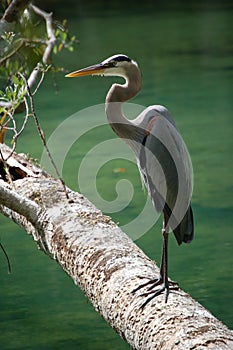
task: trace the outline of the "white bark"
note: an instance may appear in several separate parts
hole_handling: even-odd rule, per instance
[[[13,181],[13,187],[6,183],[5,179],[0,180],[0,211],[23,227],[30,234],[45,253],[57,261],[83,291],[92,303],[94,307],[117,332],[135,349],[174,349],[179,350],[190,349],[233,349],[233,334],[230,330],[187,294],[180,290],[169,295],[168,303],[164,305],[164,294],[155,298],[143,309],[139,308],[145,300],[138,291],[134,296],[131,291],[142,283],[158,274],[158,268],[117,226],[109,217],[105,216],[93,205],[81,195],[68,189],[69,201],[65,195],[60,182],[27,161],[25,157],[13,154],[15,169],[8,169],[12,173],[19,173],[18,179]],[[0,145],[2,153],[6,157],[11,152],[6,146]],[[22,165],[25,172],[19,170]]]

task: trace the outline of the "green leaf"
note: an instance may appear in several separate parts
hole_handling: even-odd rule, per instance
[[[17,76],[15,74],[14,76],[13,74],[12,79],[15,85],[16,83],[16,85],[19,84],[19,80]]]

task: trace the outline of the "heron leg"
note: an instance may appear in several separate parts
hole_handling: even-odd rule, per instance
[[[164,225],[162,230],[163,238],[163,247],[161,263],[160,269],[160,273],[163,284],[163,286],[161,292],[163,291],[163,287],[165,291],[165,303],[167,303],[169,292],[168,272],[168,237],[169,233],[168,233],[164,223]]]
[[[160,274],[158,278],[156,279],[152,279],[133,290],[133,293],[144,287],[151,285],[147,290],[145,293],[141,294],[141,296],[149,296],[142,305],[141,308],[144,308],[146,304],[150,301],[155,297],[165,292],[165,303],[167,303],[168,298],[170,289],[178,289],[178,284],[175,282],[168,279],[168,244],[169,226],[168,228],[166,217],[164,217],[163,230],[162,228],[163,242],[162,255],[160,269]],[[161,286],[161,287],[154,290],[157,286]]]
[[[155,287],[163,283],[164,279],[164,272],[165,260],[167,260],[165,252],[165,239],[163,239],[162,258],[161,256],[160,272],[159,277],[155,279],[152,279],[144,283],[139,285],[136,289],[135,289],[131,292],[134,293],[143,288],[147,286],[151,285],[148,289],[148,291],[152,290]],[[167,242],[166,245],[167,247]]]

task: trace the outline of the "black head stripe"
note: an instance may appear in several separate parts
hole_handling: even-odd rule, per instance
[[[128,56],[122,55],[121,55],[114,57],[114,59],[112,60],[119,62],[125,62],[123,61],[131,62],[131,60]]]

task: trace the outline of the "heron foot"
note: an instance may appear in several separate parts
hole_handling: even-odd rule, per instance
[[[164,283],[163,281],[163,277],[161,276],[157,277],[159,278],[153,279],[152,279],[142,284],[141,284],[131,292],[134,294],[139,290],[147,286],[152,285],[148,288],[148,292],[149,291],[155,288],[155,287]],[[178,286],[178,283],[175,281],[168,279],[168,284],[172,286]]]
[[[154,288],[156,286],[162,284],[162,279],[161,275],[160,277],[156,279],[152,279],[147,282],[144,283],[139,285],[139,286],[132,291],[132,294],[134,294],[139,290],[151,284],[153,285],[147,289],[150,290]]]
[[[162,277],[160,276],[159,278],[150,280],[149,281],[145,283],[140,285],[135,289],[131,292],[134,294],[139,290],[145,287],[149,286],[146,292],[139,295],[145,297],[149,296],[141,306],[140,308],[143,309],[152,299],[161,294],[165,291],[165,303],[167,303],[169,292],[172,290],[178,290],[179,288],[178,283],[169,279],[168,279],[167,283],[166,281],[164,282]],[[160,286],[159,287],[159,288],[156,287]]]

